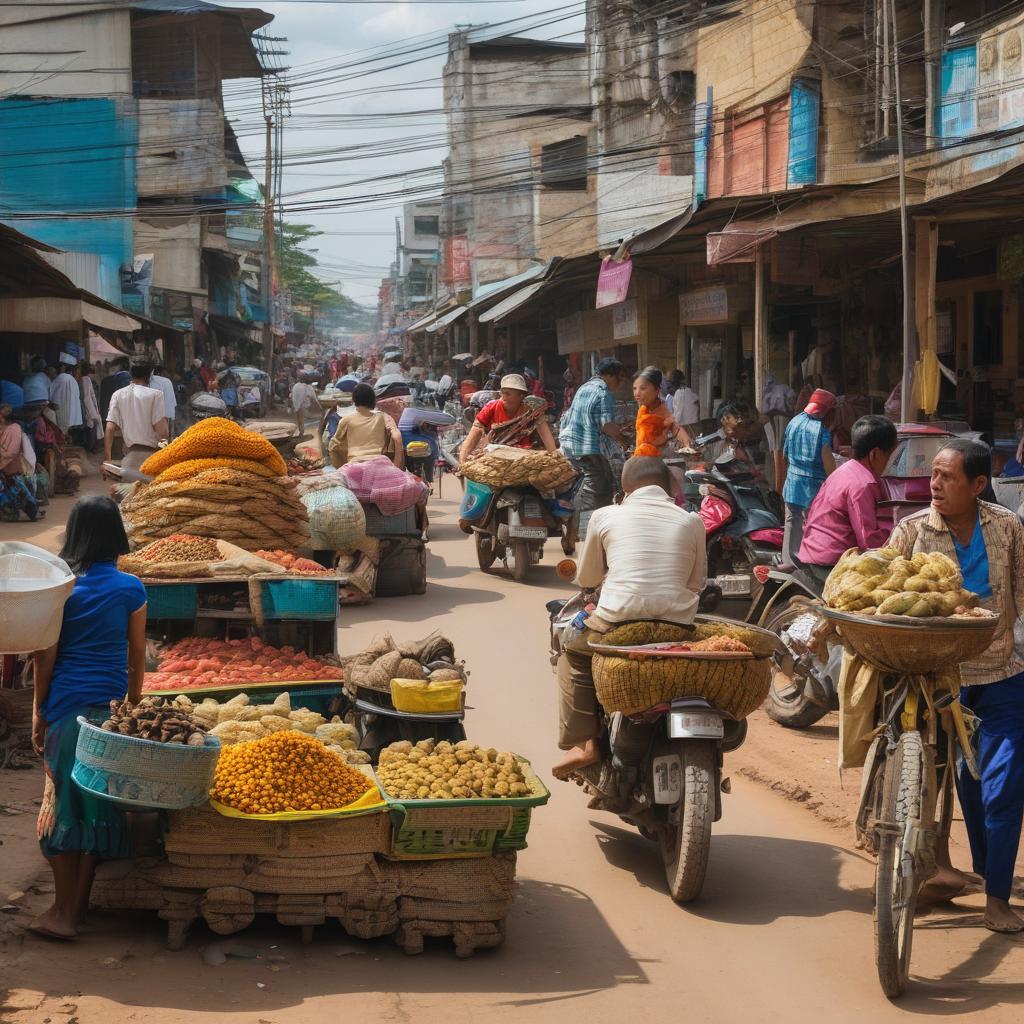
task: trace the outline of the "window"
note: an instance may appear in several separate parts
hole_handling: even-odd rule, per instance
[[[439,232],[439,216],[414,216],[413,222],[414,234],[418,236],[437,236]]]
[[[541,152],[541,182],[544,189],[555,191],[587,191],[587,137],[578,136],[543,146]]]

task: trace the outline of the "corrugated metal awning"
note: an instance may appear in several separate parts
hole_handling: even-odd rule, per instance
[[[467,307],[463,306],[459,306],[436,319],[433,323],[426,326],[425,330],[430,333],[441,332],[467,312]]]
[[[547,282],[539,281],[528,285],[513,293],[489,309],[479,315],[479,322],[484,323],[493,322],[497,323],[527,302],[543,288]]]
[[[141,328],[140,322],[123,312],[91,302],[84,298],[56,297],[0,297],[0,332],[53,333],[79,330],[83,322],[96,328],[126,333],[131,333]]]

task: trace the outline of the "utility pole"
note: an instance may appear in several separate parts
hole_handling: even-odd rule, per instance
[[[263,293],[265,316],[263,332],[264,366],[266,372],[272,374],[273,334],[272,325],[274,246],[274,207],[272,185],[273,163],[272,158],[273,118],[268,112],[265,116],[266,134],[263,226]]]
[[[903,311],[902,350],[903,358],[901,400],[901,420],[907,423],[912,417],[914,412],[911,408],[913,381],[914,330],[911,305],[911,272],[906,190],[905,156],[899,51],[899,41],[896,17],[896,0],[888,0],[891,22],[892,60],[896,115],[900,215],[902,262],[902,303]]]

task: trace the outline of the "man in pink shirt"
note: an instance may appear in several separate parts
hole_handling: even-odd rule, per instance
[[[884,416],[870,415],[856,420],[851,432],[854,458],[840,466],[822,485],[808,511],[798,557],[802,567],[822,585],[831,570],[845,551],[853,546],[863,550],[884,546],[891,530],[890,522],[878,523],[877,507],[884,495],[879,478],[897,444],[897,433],[894,424]]]

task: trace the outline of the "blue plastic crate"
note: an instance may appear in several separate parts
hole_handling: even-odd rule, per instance
[[[191,583],[174,583],[172,584],[146,585],[148,619],[192,619],[196,617],[198,585]]]
[[[262,595],[263,614],[266,619],[332,620],[336,617],[338,606],[338,581],[323,581],[308,579],[264,580]]]

